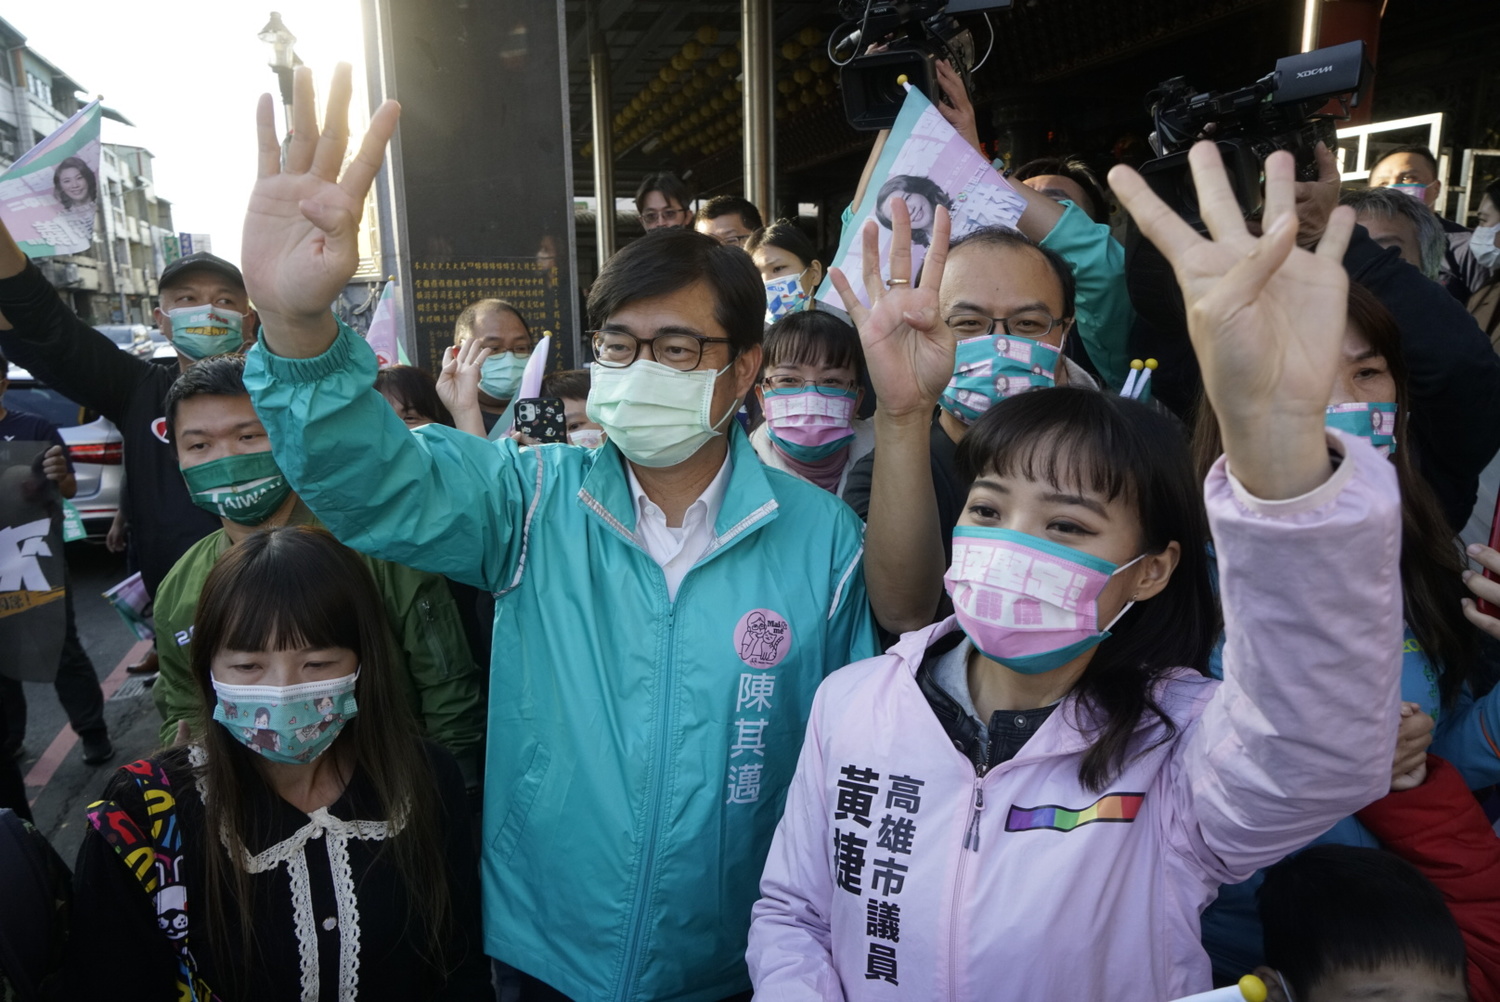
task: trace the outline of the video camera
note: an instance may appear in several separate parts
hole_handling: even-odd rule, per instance
[[[968,85],[968,75],[975,65],[974,35],[956,21],[953,15],[1010,7],[1013,0],[907,0],[903,2],[878,2],[874,0],[840,0],[839,11],[845,21],[834,33],[833,51],[849,49],[855,53],[842,64],[841,83],[847,120],[854,129],[872,131],[891,127],[897,117],[907,92],[896,80],[903,74],[935,104],[941,100],[936,71],[937,60],[948,59]],[[861,54],[868,45],[884,42],[885,51]]]
[[[1155,191],[1192,225],[1203,230],[1187,160],[1188,150],[1198,139],[1214,139],[1223,157],[1233,190],[1248,217],[1261,209],[1261,181],[1264,159],[1276,150],[1290,150],[1296,158],[1298,181],[1317,180],[1318,170],[1313,149],[1320,140],[1331,150],[1336,146],[1336,116],[1315,114],[1329,99],[1341,98],[1345,113],[1358,104],[1365,78],[1365,43],[1354,41],[1279,59],[1273,71],[1251,85],[1229,92],[1195,93],[1184,77],[1163,81],[1147,98],[1155,126],[1149,141],[1159,158],[1142,165],[1141,173]]]

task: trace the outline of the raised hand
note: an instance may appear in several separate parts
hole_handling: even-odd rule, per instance
[[[1426,752],[1431,743],[1434,724],[1433,718],[1421,711],[1418,703],[1402,702],[1398,737],[1393,759],[1391,791],[1398,792],[1413,789],[1422,784],[1426,775]]]
[[[311,71],[305,67],[296,70],[292,116],[293,132],[283,168],[270,95],[262,95],[257,112],[258,174],[246,214],[241,259],[247,290],[257,307],[269,345],[276,354],[307,358],[325,351],[336,330],[329,308],[357,269],[357,230],[366,195],[382,163],[384,149],[395,129],[400,107],[388,100],[375,113],[358,153],[339,176],[348,141],[347,112],[351,93],[350,66],[341,63],[335,70],[321,132],[319,128]]]
[[[933,102],[942,117],[973,147],[983,153],[979,139],[974,110],[963,79],[947,60],[940,60],[936,64],[939,87],[945,99]]]
[[[889,286],[882,280],[877,225],[868,220],[862,232],[862,259],[863,279],[870,306],[863,306],[840,268],[831,268],[830,277],[859,332],[879,411],[886,417],[930,419],[931,412],[952,376],[956,341],[940,317],[938,295],[948,250],[950,220],[946,208],[937,207],[931,243],[924,258],[921,281],[917,286],[910,285],[911,257],[910,216],[903,199],[893,196],[889,207],[892,224]]]
[[[493,353],[493,349],[484,346],[479,338],[468,338],[462,345],[449,347],[445,352],[442,368],[436,382],[439,396],[454,418],[456,428],[486,437],[477,396],[484,361]]]
[[[1212,239],[1202,237],[1161,200],[1135,171],[1119,165],[1110,172],[1110,184],[1124,206],[1172,266],[1187,307],[1188,331],[1201,368],[1206,393],[1219,418],[1230,466],[1246,488],[1266,501],[1294,497],[1317,487],[1329,474],[1323,422],[1345,331],[1348,279],[1341,262],[1353,227],[1354,212],[1345,206],[1334,209],[1315,252],[1299,248],[1293,158],[1282,150],[1266,159],[1264,233],[1258,237],[1249,233],[1215,145],[1202,141],[1188,154],[1201,212]]]

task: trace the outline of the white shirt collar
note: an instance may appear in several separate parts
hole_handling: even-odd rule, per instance
[[[703,492],[687,509],[683,522],[684,528],[700,519],[711,531],[718,519],[732,468],[731,454],[727,452],[724,461],[716,475]],[[627,460],[625,464],[631,493],[634,503],[638,534],[643,519],[650,513],[665,525],[665,515],[656,503],[649,498],[639,481],[631,464]]]

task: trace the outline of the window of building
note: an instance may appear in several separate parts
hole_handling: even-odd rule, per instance
[[[19,134],[17,128],[9,123],[0,121],[0,157],[12,162],[20,154],[19,143]]]

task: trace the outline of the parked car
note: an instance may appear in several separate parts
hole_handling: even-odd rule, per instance
[[[102,333],[123,350],[129,351],[138,357],[151,358],[157,342],[165,342],[165,338],[153,328],[140,324],[109,324],[96,326],[95,329]]]
[[[71,500],[80,513],[90,538],[102,539],[107,533],[119,507],[123,475],[123,454],[122,437],[112,422],[72,401],[58,391],[47,386],[19,366],[9,365],[9,388],[3,401],[6,408],[36,414],[56,425],[72,459],[78,491]]]

